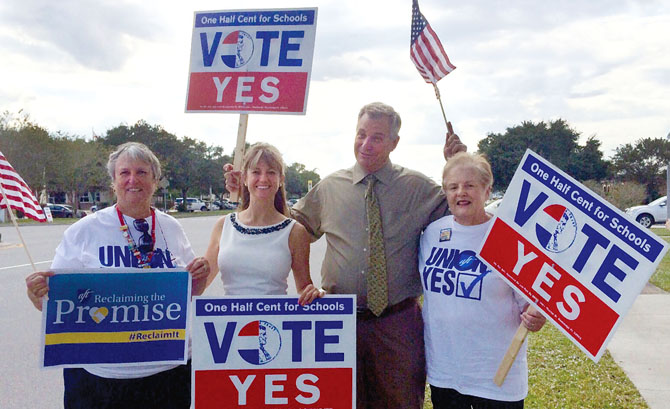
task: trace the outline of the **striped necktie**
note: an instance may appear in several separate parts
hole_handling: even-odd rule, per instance
[[[379,204],[374,190],[374,186],[377,180],[373,174],[367,176],[366,207],[368,222],[368,237],[369,243],[367,283],[367,301],[368,307],[377,317],[381,314],[388,304],[388,292],[386,262],[381,217]]]

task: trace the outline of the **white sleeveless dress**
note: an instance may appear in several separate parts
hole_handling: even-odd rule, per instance
[[[225,295],[282,295],[287,293],[287,278],[291,268],[292,260],[289,245],[289,236],[295,222],[292,218],[274,225],[261,227],[253,226],[247,226],[238,221],[236,213],[230,213],[226,218],[222,232],[217,260],[224,289]]]

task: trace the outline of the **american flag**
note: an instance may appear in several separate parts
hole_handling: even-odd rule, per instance
[[[0,209],[6,208],[7,201],[12,209],[19,210],[27,217],[40,222],[47,222],[46,217],[36,198],[26,183],[10,164],[0,151],[0,183],[3,187],[0,190]],[[3,196],[4,191],[7,197]]]
[[[456,68],[450,61],[438,37],[420,11],[418,4],[418,0],[413,0],[412,11],[410,57],[419,72],[426,82],[434,84]]]

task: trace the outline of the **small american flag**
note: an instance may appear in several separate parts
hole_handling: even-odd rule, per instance
[[[10,164],[0,151],[0,184],[3,186],[0,190],[0,208],[6,208],[7,202],[11,208],[23,212],[25,216],[40,222],[47,222],[46,217],[36,198],[26,183]]]
[[[418,0],[413,0],[412,11],[410,57],[419,72],[426,82],[434,84],[456,68],[450,61],[438,37],[420,11],[418,4]]]

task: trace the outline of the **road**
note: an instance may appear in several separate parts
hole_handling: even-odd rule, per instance
[[[33,271],[15,228],[11,225],[3,224],[0,228],[0,282],[2,286],[0,293],[0,358],[3,370],[3,379],[0,383],[0,406],[5,409],[42,408],[55,408],[62,407],[63,387],[61,369],[39,369],[41,313],[34,308],[25,294],[25,277]],[[21,227],[21,233],[39,270],[48,268],[64,231],[69,225],[32,225]],[[205,216],[179,219],[197,255],[203,255],[208,244],[211,228],[218,216]],[[310,267],[315,285],[320,285],[320,266],[325,250],[325,240],[322,239],[311,245]],[[223,294],[222,282],[218,279],[206,290],[205,295],[217,296]],[[295,285],[292,277],[289,277],[289,294],[295,294]]]

